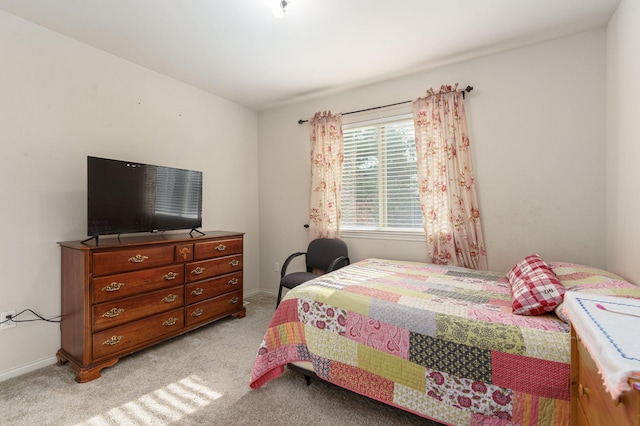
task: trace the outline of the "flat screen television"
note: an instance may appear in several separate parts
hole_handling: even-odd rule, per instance
[[[87,235],[96,238],[100,235],[161,231],[183,229],[196,230],[202,226],[202,172],[197,171],[88,156],[87,160],[88,218]]]

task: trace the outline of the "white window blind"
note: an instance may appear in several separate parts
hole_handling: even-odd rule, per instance
[[[344,144],[344,158],[341,201],[341,229],[347,231],[378,231],[423,232],[418,190],[416,156],[413,118],[410,114],[347,125],[343,126]]]

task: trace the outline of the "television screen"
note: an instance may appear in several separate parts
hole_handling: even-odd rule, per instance
[[[88,157],[88,236],[111,234],[160,231],[182,229],[195,229],[202,226],[202,172],[140,163],[93,157]]]

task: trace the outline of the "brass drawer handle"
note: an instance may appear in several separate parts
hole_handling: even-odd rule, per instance
[[[231,285],[235,285],[240,281],[236,278],[234,278],[228,281],[230,282],[227,282]]]
[[[238,266],[240,262],[237,260],[235,259],[230,262],[229,261],[229,265],[234,266],[232,267]]]
[[[140,254],[136,254],[138,255],[132,257],[127,260],[130,262],[137,263],[141,263],[148,259],[148,257]]]
[[[174,272],[170,272],[166,274],[162,277],[165,280],[174,280],[179,274]]]
[[[197,296],[203,294],[204,290],[203,288],[195,288],[191,293],[192,295],[196,295]]]
[[[232,297],[234,298],[230,299],[230,303],[233,304],[237,303],[239,300],[239,298],[237,297]]]
[[[102,317],[109,318],[114,318],[118,316],[125,311],[124,309],[120,308],[113,308],[108,311],[102,314]]]
[[[220,252],[225,251],[227,247],[227,246],[223,244],[219,244],[219,245],[215,247],[216,250]]]
[[[202,274],[205,270],[205,268],[200,267],[196,267],[191,273],[197,275]]]
[[[125,285],[126,284],[122,283],[113,282],[108,285],[102,288],[102,291],[110,292],[114,292],[117,291]]]
[[[204,310],[200,308],[198,309],[197,309],[191,314],[193,317],[197,317],[202,315],[204,312]]]
[[[170,317],[170,318],[166,320],[163,324],[165,326],[171,326],[175,325],[178,321],[178,318]]]
[[[170,294],[168,295],[162,299],[163,302],[168,303],[174,302],[178,297],[179,296],[172,294]]]
[[[115,335],[103,342],[103,345],[113,346],[117,344],[122,340],[123,336],[115,336]]]

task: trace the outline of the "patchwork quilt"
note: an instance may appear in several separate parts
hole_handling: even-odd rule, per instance
[[[442,423],[456,425],[568,425],[570,421],[570,326],[552,313],[536,316],[512,315],[510,287],[505,274],[419,263],[378,259],[367,259],[314,279],[288,292],[276,311],[258,351],[252,372],[250,386],[256,389],[283,373],[285,364],[298,361],[310,361],[318,377],[347,389]]]

